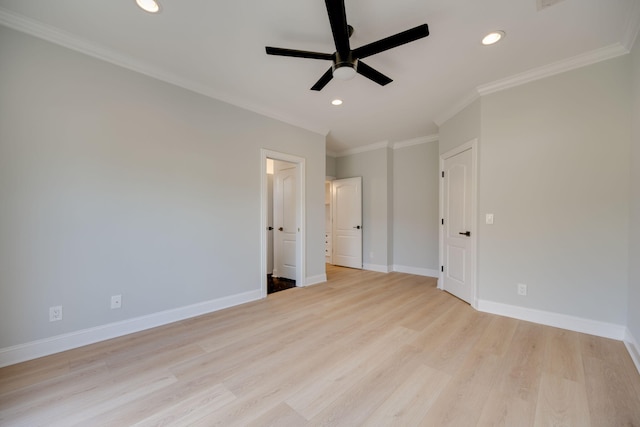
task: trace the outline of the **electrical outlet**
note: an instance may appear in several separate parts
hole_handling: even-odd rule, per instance
[[[525,284],[518,284],[517,287],[517,291],[518,295],[525,296],[527,295],[527,285]]]
[[[120,295],[115,295],[111,297],[111,309],[117,309],[121,308],[122,304],[122,296]]]
[[[62,306],[55,306],[49,308],[49,321],[51,322],[58,321],[62,320],[62,315],[63,311],[62,310]]]

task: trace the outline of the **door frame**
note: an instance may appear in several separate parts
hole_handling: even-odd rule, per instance
[[[297,181],[296,196],[296,215],[298,227],[298,232],[296,242],[296,286],[305,286],[306,268],[306,241],[305,236],[306,232],[305,195],[305,158],[262,148],[260,158],[260,178],[261,182],[260,225],[260,262],[261,270],[260,284],[261,298],[266,298],[267,294],[267,249],[268,240],[267,231],[268,187],[266,166],[266,162],[268,158],[275,160],[285,161],[296,165],[296,177]]]
[[[472,175],[471,214],[471,223],[474,231],[471,235],[471,270],[470,274],[471,290],[471,299],[470,304],[474,309],[478,309],[477,286],[477,248],[478,226],[478,199],[477,195],[478,191],[478,149],[479,143],[477,137],[467,142],[444,153],[440,154],[439,161],[440,180],[439,189],[439,214],[441,219],[444,219],[444,180],[442,176],[444,169],[445,160],[470,149],[471,150],[472,166],[473,171]],[[444,264],[444,227],[442,222],[439,227],[439,263],[441,267],[438,280],[438,289],[443,290],[444,278],[442,267]]]

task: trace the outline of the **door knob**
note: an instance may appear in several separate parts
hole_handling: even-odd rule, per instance
[[[467,232],[459,232],[460,235],[464,235],[469,237],[471,233],[470,231],[465,231]]]
[[[273,229],[272,225],[271,227],[270,225],[268,228],[269,231],[272,231]]]
[[[283,231],[283,227],[279,227],[278,229],[279,231]]]
[[[359,225],[355,226],[352,228],[361,229],[361,226]]]

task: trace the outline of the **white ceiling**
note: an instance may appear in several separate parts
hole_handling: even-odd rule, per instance
[[[271,56],[265,54],[265,45],[331,53],[335,50],[324,2],[320,0],[160,0],[162,12],[153,16],[138,9],[134,0],[89,1],[85,0],[0,0],[0,23],[34,34],[225,101],[319,132],[328,132],[327,149],[331,152],[339,152],[385,141],[396,142],[438,134],[438,120],[485,85],[527,72],[530,77],[562,69],[565,64],[577,64],[628,52],[640,25],[640,0],[376,0],[346,0],[347,21],[356,29],[350,41],[354,48],[427,22],[431,33],[429,37],[367,58],[366,63],[395,80],[383,88],[359,75],[349,81],[332,80],[320,93],[308,90],[330,66],[329,61]],[[504,30],[508,36],[497,45],[485,47],[480,44],[481,38],[490,30]],[[342,107],[332,107],[329,102],[335,98],[344,99]]]

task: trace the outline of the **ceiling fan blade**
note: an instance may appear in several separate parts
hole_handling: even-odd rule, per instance
[[[265,49],[268,55],[273,55],[295,57],[316,59],[327,60],[333,60],[333,54],[320,53],[316,52],[306,51],[291,49],[272,47],[267,46]]]
[[[393,81],[393,80],[362,62],[363,61],[358,61],[356,71],[360,74],[366,77],[382,86],[384,86],[389,83]]]
[[[349,37],[349,31],[346,19],[346,16],[344,0],[325,0],[328,15],[333,35],[336,51],[340,57],[347,58],[350,52]]]
[[[428,24],[423,24],[413,28],[391,36],[363,46],[353,50],[353,58],[356,59],[364,58],[390,49],[428,36],[429,34]]]
[[[317,81],[311,89],[311,90],[318,91],[322,90],[330,80],[331,81],[333,77],[333,69],[329,68],[327,72]]]

